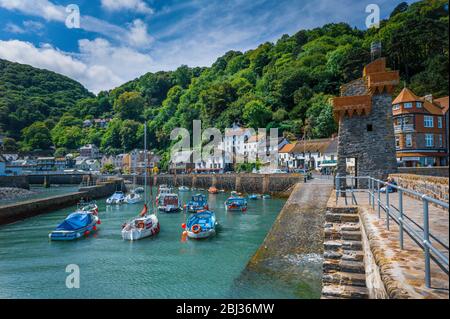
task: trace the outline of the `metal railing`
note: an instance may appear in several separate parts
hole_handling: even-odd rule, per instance
[[[355,194],[357,192],[364,192],[368,193],[368,201],[373,210],[376,211],[378,218],[381,218],[381,210],[385,212],[386,228],[390,230],[390,224],[391,220],[397,224],[399,229],[399,243],[402,250],[404,249],[404,237],[405,233],[411,238],[413,242],[423,250],[425,262],[425,281],[426,287],[431,288],[431,261],[435,262],[438,267],[449,276],[449,258],[440,251],[445,250],[448,255],[449,247],[446,243],[430,232],[429,211],[429,204],[432,203],[438,207],[448,211],[449,204],[421,193],[379,180],[369,176],[363,176],[359,177],[351,176],[335,176],[336,194],[336,205],[340,196],[344,195],[346,205],[348,205],[347,198],[347,192],[351,195],[352,204],[358,205]],[[404,194],[408,194],[413,197],[420,198],[422,202],[422,226],[415,222],[412,218],[408,217],[404,209]],[[390,190],[398,192],[398,208],[391,204]],[[355,185],[365,181],[367,188],[359,188]],[[385,196],[385,203],[381,200],[381,196]]]

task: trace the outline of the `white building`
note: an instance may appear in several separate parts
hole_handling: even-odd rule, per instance
[[[99,158],[99,150],[97,146],[93,144],[87,144],[79,149],[80,153],[80,157],[92,159]]]

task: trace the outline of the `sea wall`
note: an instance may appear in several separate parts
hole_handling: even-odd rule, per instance
[[[411,190],[427,195],[431,197],[449,203],[449,177],[422,176],[410,174],[391,174],[390,177],[393,177],[397,184],[402,187]],[[406,195],[415,197],[407,193],[406,193]]]
[[[228,191],[233,190],[246,193],[276,193],[285,192],[294,186],[295,184],[303,182],[304,175],[300,174],[234,174],[183,174],[171,175],[165,174],[148,177],[148,185],[157,185],[166,184],[174,186],[184,186],[207,189],[211,186],[215,186],[219,189],[224,189]],[[144,178],[138,175],[135,182],[141,185],[144,183]],[[133,181],[133,176],[128,175],[121,176],[128,181]]]
[[[449,167],[447,166],[445,167],[399,167],[398,169],[398,173],[407,174],[421,175],[428,176],[445,177],[449,178]]]
[[[17,188],[30,189],[28,180],[26,176],[0,176],[0,187],[13,187]]]
[[[29,175],[27,176],[29,183],[30,184],[34,184],[41,185],[45,182],[52,184],[57,184],[61,185],[66,184],[80,184],[83,180],[83,176],[91,175],[89,174],[43,174],[41,175]]]

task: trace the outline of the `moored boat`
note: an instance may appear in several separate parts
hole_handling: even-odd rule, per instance
[[[91,202],[85,202],[81,201],[83,202],[78,203],[77,207],[77,211],[82,211],[87,213],[91,213],[95,215],[98,215],[98,207],[95,201]]]
[[[247,209],[247,201],[245,198],[239,197],[229,197],[225,202],[225,209],[228,211],[238,211],[245,212]]]
[[[134,190],[135,193],[140,194],[144,193],[144,188],[142,187],[136,187]]]
[[[262,194],[262,199],[270,199],[271,197],[271,195],[269,194],[264,194],[263,196]]]
[[[158,208],[159,210],[167,213],[174,212],[178,212],[180,209],[181,205],[177,194],[171,193],[173,194],[166,194],[159,198],[158,203]]]
[[[189,187],[185,186],[182,186],[178,187],[178,189],[180,192],[184,192],[189,191]]]
[[[183,225],[187,233],[187,237],[194,239],[201,239],[211,237],[216,234],[216,229],[217,223],[215,214],[211,211],[203,211],[205,212],[200,212],[191,216],[185,225]]]
[[[208,193],[213,194],[218,194],[219,192],[219,191],[215,186],[211,186],[208,190]]]
[[[81,211],[76,211],[70,215],[49,234],[49,239],[56,241],[63,241],[74,240],[82,237],[87,236],[92,232],[97,230],[97,226],[100,222],[99,217],[92,213]]]
[[[121,204],[124,203],[125,197],[124,193],[121,191],[117,191],[105,201],[109,205],[117,204]]]
[[[143,201],[143,199],[141,195],[134,192],[130,192],[132,193],[127,194],[126,198],[125,196],[124,202],[128,204],[135,204]]]
[[[186,204],[185,203],[184,207],[187,212],[193,213],[196,213],[203,210],[207,210],[208,208],[208,204],[206,198],[203,194],[197,194],[193,196],[192,196],[191,200]]]
[[[256,194],[250,194],[248,197],[248,199],[252,200],[256,200],[260,198],[260,195]]]
[[[123,225],[121,233],[123,239],[133,241],[138,240],[158,234],[160,230],[160,226],[159,221],[156,215],[154,214],[147,215],[147,205],[145,205],[139,216],[130,220]]]

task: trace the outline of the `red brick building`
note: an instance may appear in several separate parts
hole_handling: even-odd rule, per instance
[[[416,96],[411,90],[405,87],[392,103],[397,159],[401,166],[413,167],[416,166],[443,166],[448,165],[448,148],[446,115],[448,114],[448,106],[446,109],[442,102],[446,99],[448,105],[448,97],[435,100],[431,96],[421,97]]]

